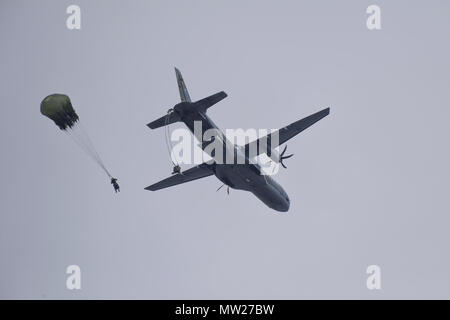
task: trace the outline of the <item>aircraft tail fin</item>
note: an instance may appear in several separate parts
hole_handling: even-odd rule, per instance
[[[195,102],[195,104],[199,111],[206,113],[206,110],[213,105],[217,103],[227,97],[227,94],[223,91],[217,93],[205,98]],[[182,120],[179,114],[175,112],[169,112],[168,114],[159,118],[154,121],[147,124],[148,128],[154,129],[168,125]],[[175,67],[175,71],[180,94],[181,102],[192,102],[180,71]]]
[[[183,102],[191,102],[191,97],[190,99],[189,93],[187,89],[181,73],[175,66],[175,71],[181,100]]]

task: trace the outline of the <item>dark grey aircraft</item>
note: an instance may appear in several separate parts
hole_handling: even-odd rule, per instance
[[[239,157],[244,158],[245,162],[234,161],[231,165],[226,162],[211,161],[200,164],[181,173],[177,167],[174,171],[175,174],[144,189],[154,191],[209,176],[214,175],[227,186],[236,189],[250,191],[269,207],[275,210],[284,212],[288,211],[290,204],[289,197],[282,187],[268,175],[261,173],[261,166],[250,158],[250,154],[254,156],[264,153],[277,161],[285,168],[283,161],[293,155],[285,156],[286,147],[278,157],[273,157],[274,149],[323,118],[329,114],[329,107],[302,119],[297,121],[277,131],[278,139],[272,139],[274,132],[240,147],[232,145],[235,160]],[[199,132],[194,131],[194,121],[201,121],[201,135],[195,138],[201,141],[206,130],[211,129],[219,130],[206,113],[208,108],[225,98],[227,94],[223,91],[198,101],[192,102],[180,71],[175,68],[181,101],[164,116],[148,124],[152,130],[173,123],[183,121],[194,135]],[[224,150],[229,148],[228,141],[221,140]],[[207,144],[203,143],[201,148],[205,150]],[[256,154],[250,153],[250,150],[256,150]]]

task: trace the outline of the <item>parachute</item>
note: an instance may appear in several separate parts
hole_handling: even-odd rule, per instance
[[[67,95],[61,94],[53,94],[48,96],[42,101],[41,106],[41,113],[55,122],[55,123],[61,130],[65,130],[68,128],[72,128],[79,119],[79,118],[72,106],[70,99]]]
[[[113,178],[109,172],[100,156],[94,146],[88,134],[82,125],[78,116],[73,107],[69,97],[63,94],[53,94],[46,97],[41,103],[40,110],[43,115],[49,118],[64,132],[91,158],[105,171],[109,178]]]

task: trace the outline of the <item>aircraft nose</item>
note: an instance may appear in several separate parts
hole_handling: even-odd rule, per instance
[[[290,200],[286,192],[284,192],[283,197],[283,201],[282,210],[279,211],[286,212],[289,210],[290,206]]]
[[[285,202],[282,206],[280,210],[278,210],[282,212],[286,212],[288,211],[290,207],[290,203],[289,202]]]
[[[286,212],[289,210],[290,206],[290,200],[287,194],[281,187],[282,186],[278,186],[278,195],[276,198],[272,203],[272,208],[280,212]]]
[[[290,207],[290,203],[289,198],[285,198],[287,199],[284,199],[275,205],[273,209],[274,209],[280,212],[286,212],[288,211]]]

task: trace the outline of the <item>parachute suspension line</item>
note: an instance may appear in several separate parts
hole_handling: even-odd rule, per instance
[[[90,156],[90,153],[88,149],[83,145],[79,139],[77,139],[71,129],[68,128],[64,130],[61,130],[72,140],[89,156]],[[94,161],[96,161],[95,158]]]
[[[86,143],[90,150],[92,150],[93,153],[98,160],[103,163],[100,156],[99,155],[92,142],[92,141],[84,128],[84,127],[81,122],[77,125],[79,126],[79,130],[82,135],[82,136],[86,142]]]
[[[101,167],[102,167],[94,153],[88,145],[83,139],[79,133],[75,131],[71,128],[67,128],[66,130],[63,130],[85,153],[90,157]]]
[[[71,139],[89,156],[96,162],[97,162],[97,159],[93,156],[91,151],[89,149],[81,140],[70,127],[65,130],[63,130],[68,136]]]
[[[110,178],[112,177],[95,148],[90,138],[79,122],[73,127],[63,130],[79,147],[99,165],[105,172]]]
[[[170,160],[174,166],[175,167],[179,167],[179,165],[177,161],[173,159],[172,154],[172,145],[170,137],[170,117],[173,112],[173,109],[169,109],[165,118],[165,139],[168,152]]]
[[[80,144],[84,146],[87,149],[88,153],[97,163],[105,172],[111,179],[111,175],[104,164],[103,160],[102,160],[94,146],[89,136],[82,126],[81,126],[77,128],[79,129],[75,129],[74,134],[75,138],[79,138],[77,134],[79,131],[80,135]]]
[[[91,139],[81,122],[78,123],[78,124],[81,130],[80,130],[84,135],[88,144],[92,150],[98,160],[99,165],[100,165],[107,175],[111,178],[112,178],[112,176],[106,167],[106,166],[104,163],[104,162],[100,156]]]

